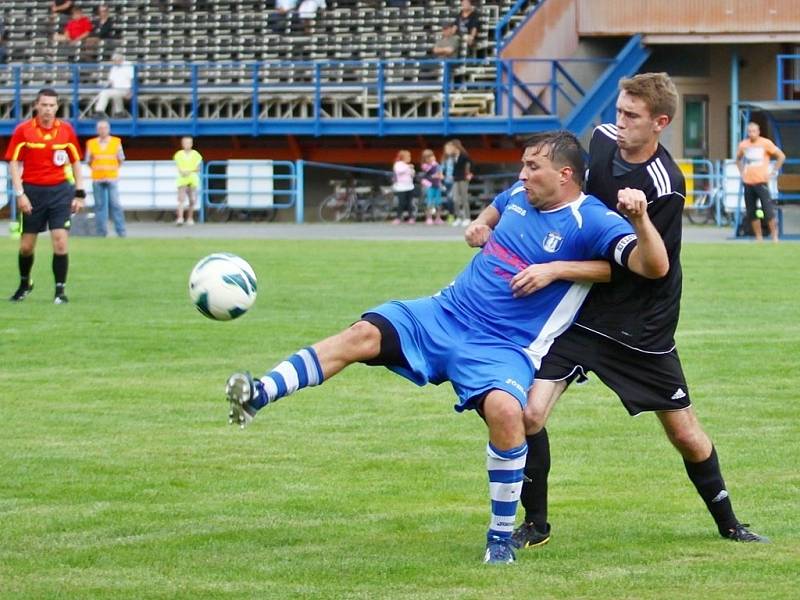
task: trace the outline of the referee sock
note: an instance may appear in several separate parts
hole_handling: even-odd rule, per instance
[[[34,260],[34,254],[26,255],[20,253],[18,256],[18,263],[20,275],[20,286],[27,288],[30,284],[30,275]]]
[[[731,502],[722,477],[717,455],[715,448],[712,445],[712,452],[708,459],[698,463],[689,462],[684,459],[685,467],[688,475],[715,521],[721,533],[723,533],[736,525],[738,521],[733,511]]]
[[[307,347],[294,354],[276,366],[259,380],[264,394],[258,394],[250,403],[254,408],[259,409],[280,398],[291,394],[300,389],[321,384],[324,379],[323,372],[316,353],[312,347]]]
[[[487,467],[489,479],[491,504],[491,520],[487,538],[510,538],[514,527],[516,511],[522,486],[523,476],[527,447],[526,443],[508,450],[499,450],[489,442],[487,446]]]
[[[53,254],[52,263],[52,268],[55,280],[56,288],[56,294],[63,294],[67,276],[68,266],[68,254]]]
[[[541,532],[547,532],[548,486],[548,477],[551,464],[549,440],[546,428],[537,433],[526,437],[528,449],[524,472],[525,480],[522,487],[521,502],[525,511],[525,522],[534,524],[537,530]]]

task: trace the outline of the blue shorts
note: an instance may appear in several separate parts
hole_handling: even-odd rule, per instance
[[[389,366],[391,370],[421,386],[428,383],[439,384],[449,380],[460,401],[454,407],[457,412],[476,408],[475,403],[494,388],[505,391],[517,399],[523,409],[527,403],[527,393],[533,382],[535,368],[523,349],[512,343],[487,333],[479,328],[468,326],[443,307],[435,296],[409,301],[391,301],[368,311],[385,317],[394,327],[399,337],[401,349],[409,367]]]

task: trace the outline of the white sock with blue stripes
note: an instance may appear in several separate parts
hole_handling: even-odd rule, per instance
[[[316,353],[312,347],[308,347],[299,351],[280,363],[269,372],[259,379],[264,395],[260,394],[250,402],[257,410],[268,404],[280,398],[291,394],[300,389],[321,384],[324,378],[321,366]]]
[[[510,538],[514,528],[516,511],[522,487],[524,470],[527,452],[527,443],[508,450],[499,450],[490,443],[487,446],[487,467],[489,478],[491,505],[491,522],[486,538]]]

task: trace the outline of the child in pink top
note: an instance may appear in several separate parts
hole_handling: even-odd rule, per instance
[[[407,215],[407,222],[411,224],[415,223],[412,208],[412,204],[414,189],[414,177],[415,171],[413,163],[411,163],[411,153],[407,150],[400,150],[397,154],[393,167],[394,177],[393,189],[396,195],[398,203],[397,215],[392,224],[399,224],[405,212]]]

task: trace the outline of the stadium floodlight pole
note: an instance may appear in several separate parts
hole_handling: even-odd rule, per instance
[[[737,152],[740,137],[739,126],[739,57],[737,51],[733,48],[731,58],[731,68],[730,83],[731,97],[730,120],[730,158],[735,159]]]

